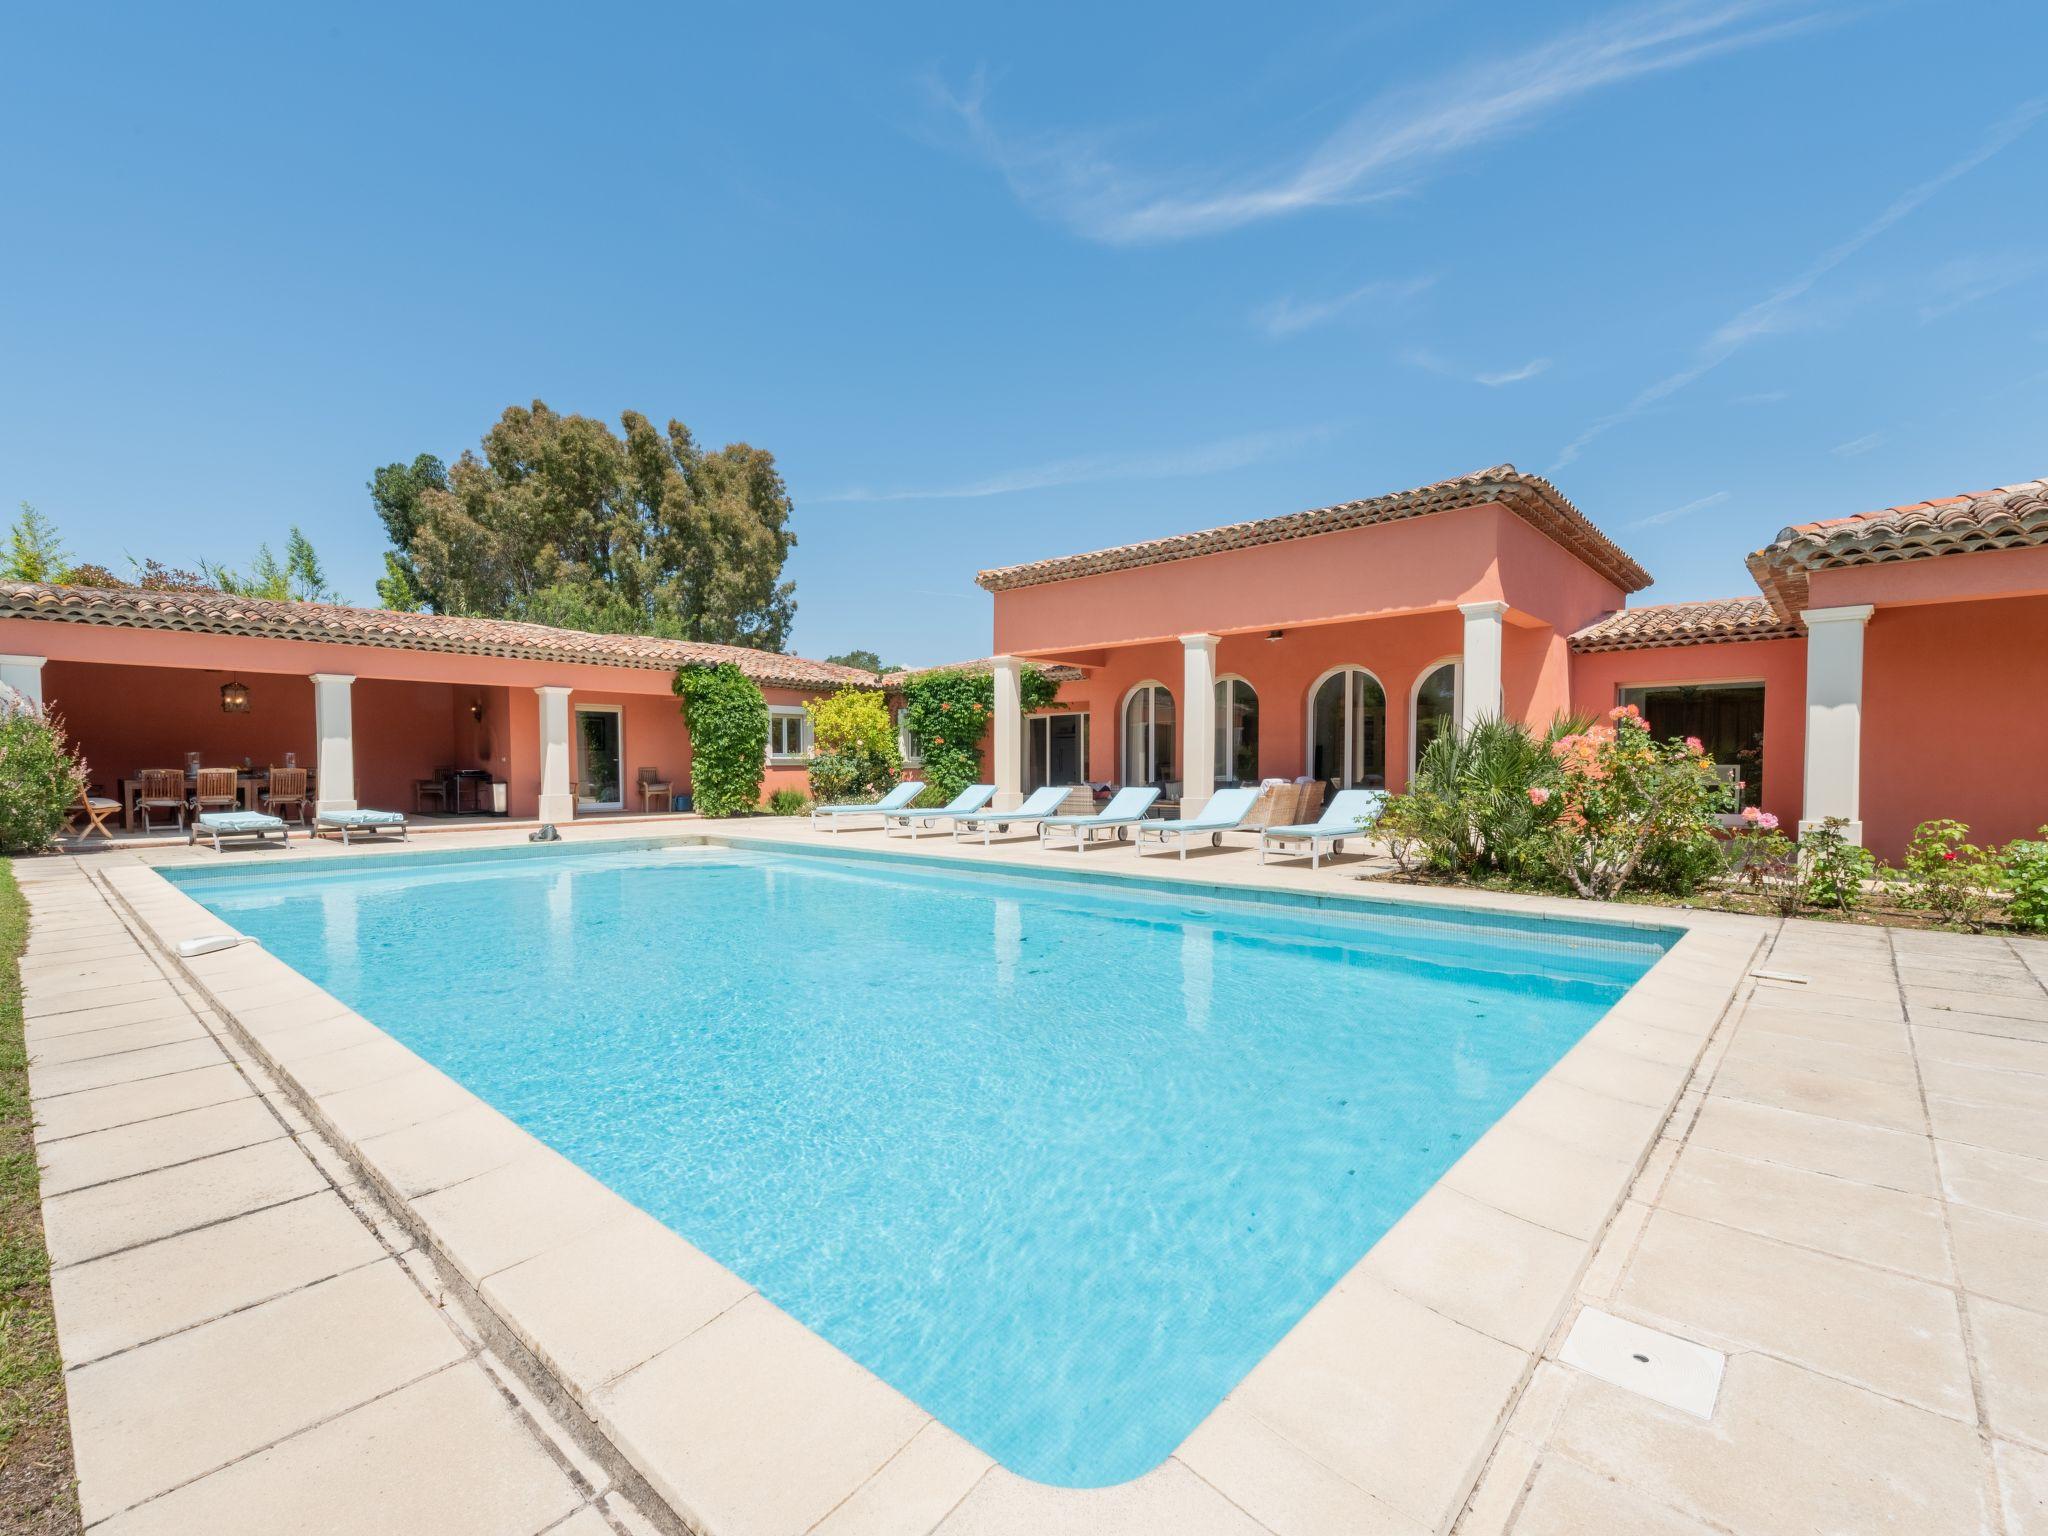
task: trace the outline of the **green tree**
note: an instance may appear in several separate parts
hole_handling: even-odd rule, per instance
[[[380,601],[389,609],[407,611],[438,607],[437,595],[425,585],[410,552],[419,529],[419,498],[426,491],[446,492],[448,484],[447,468],[437,456],[421,453],[409,465],[395,463],[376,469],[368,485],[372,502],[394,548],[385,554],[386,575],[377,584]]]
[[[505,617],[780,650],[795,614],[793,585],[780,577],[795,536],[788,530],[790,499],[770,454],[741,443],[706,453],[679,421],[660,431],[641,413],[625,412],[618,432],[594,417],[558,413],[536,400],[530,408],[509,407],[483,438],[481,453],[466,452],[446,470],[429,456],[379,470],[371,482],[372,499],[395,545],[379,590],[388,603],[490,617]]]
[[[289,531],[284,559],[279,560],[267,543],[261,545],[246,575],[213,562],[201,561],[200,578],[206,586],[238,596],[288,602],[338,603],[344,600],[331,587],[313,545],[296,524]]]
[[[69,579],[71,563],[55,524],[24,500],[20,505],[20,514],[11,530],[4,569],[5,580],[61,584]]]
[[[896,782],[902,767],[895,728],[884,695],[869,687],[849,686],[823,698],[807,700],[803,706],[811,723],[814,750],[807,769],[813,799],[820,803],[837,803],[880,795]]]
[[[880,674],[884,674],[898,669],[883,662],[877,652],[865,649],[856,649],[825,658],[827,662]]]

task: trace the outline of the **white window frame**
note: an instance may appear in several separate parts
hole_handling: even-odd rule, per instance
[[[1330,668],[1316,678],[1307,691],[1304,716],[1303,765],[1305,773],[1313,773],[1315,738],[1315,701],[1323,685],[1332,678],[1341,674],[1361,673],[1372,679],[1381,692],[1383,700],[1388,699],[1384,682],[1374,670],[1359,664],[1346,663]],[[1357,766],[1351,760],[1356,733],[1352,719],[1353,697],[1351,686],[1346,686],[1343,692],[1343,774],[1339,789],[1358,787]]]
[[[1463,717],[1464,670],[1461,654],[1452,654],[1440,658],[1423,667],[1417,674],[1410,690],[1408,718],[1408,774],[1412,781],[1419,761],[1419,698],[1422,684],[1445,665],[1454,667],[1454,696],[1452,718],[1452,730],[1459,730]]]
[[[783,705],[769,705],[770,718],[767,760],[772,764],[795,764],[807,762],[813,754],[814,740],[809,715],[801,706]],[[777,721],[793,718],[800,721],[799,731],[800,749],[795,755],[777,751]]]
[[[1129,705],[1138,694],[1154,689],[1167,693],[1169,700],[1173,699],[1172,691],[1163,682],[1149,679],[1131,686],[1119,703],[1117,720],[1119,755],[1118,767],[1121,773],[1121,782],[1126,785],[1151,785],[1161,781],[1156,773],[1149,773],[1142,777],[1133,777],[1131,758],[1132,741],[1128,718]],[[1156,731],[1156,704],[1148,697],[1148,711],[1143,740],[1148,753]],[[1175,701],[1175,729],[1180,729],[1179,704]]]
[[[1232,700],[1239,688],[1250,694],[1258,708],[1263,709],[1263,703],[1258,689],[1240,674],[1222,674],[1215,678],[1215,686],[1219,688],[1229,684]],[[1227,772],[1228,765],[1222,760],[1221,743],[1213,743],[1211,749],[1217,753],[1217,760],[1212,764],[1213,781],[1220,785],[1232,776]],[[1211,736],[1225,732],[1228,712],[1220,703],[1216,711],[1216,730]]]
[[[909,710],[906,704],[895,711],[899,755],[904,766],[921,766],[922,760],[921,746],[909,724]]]
[[[576,749],[575,769],[576,791],[576,807],[580,810],[625,810],[626,787],[624,768],[628,758],[622,706],[617,705],[572,703],[571,714],[572,734]],[[619,799],[615,801],[599,801],[588,798],[585,793],[588,787],[583,778],[580,726],[576,716],[610,714],[617,720]]]

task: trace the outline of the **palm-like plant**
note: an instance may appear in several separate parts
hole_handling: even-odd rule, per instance
[[[1554,777],[1553,742],[1587,727],[1587,720],[1559,715],[1541,735],[1510,719],[1482,718],[1466,731],[1439,734],[1421,753],[1407,796],[1407,809],[1431,867],[1466,875],[1489,873],[1526,874],[1541,860],[1540,843],[1553,815],[1542,791]]]

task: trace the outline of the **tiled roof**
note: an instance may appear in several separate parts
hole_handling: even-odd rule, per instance
[[[1494,503],[1506,507],[1627,592],[1648,587],[1652,578],[1591,522],[1549,481],[1503,464],[1482,471],[1383,496],[1085,553],[982,571],[977,583],[992,592],[1134,568]]]
[[[751,649],[642,636],[587,633],[522,622],[243,598],[212,591],[157,591],[134,588],[104,589],[0,581],[0,618],[49,620],[118,627],[243,636],[666,671],[688,662],[733,663],[759,683],[802,688],[875,683],[874,675],[858,669]]]
[[[1747,557],[1749,570],[1779,613],[1789,618],[1808,607],[1808,578],[1811,571],[1895,562],[1927,557],[2048,546],[2048,479],[2039,479],[2001,488],[1787,527],[1771,544]]]
[[[1654,605],[1620,610],[1571,635],[1568,646],[1575,653],[1628,650],[1797,637],[1804,633],[1796,623],[1780,616],[1766,599],[1758,597]]]
[[[988,673],[993,671],[995,657],[986,657],[959,663],[896,670],[883,675],[882,682],[886,688],[897,689],[909,678],[944,672]],[[1086,675],[1080,668],[1061,664],[1030,663],[1052,680],[1059,682],[1078,680]]]

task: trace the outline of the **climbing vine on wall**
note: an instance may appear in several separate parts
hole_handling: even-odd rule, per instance
[[[690,738],[693,808],[702,815],[715,817],[748,814],[759,807],[766,755],[769,712],[760,688],[731,663],[712,666],[698,664],[679,667],[672,685],[680,700]]]
[[[907,724],[920,749],[922,762],[916,773],[930,786],[926,799],[937,801],[948,799],[979,779],[982,771],[981,744],[993,718],[994,680],[992,674],[953,670],[928,673],[908,678],[903,685]],[[1019,674],[1022,712],[1027,715],[1054,702],[1059,685],[1036,668],[1024,667]]]

